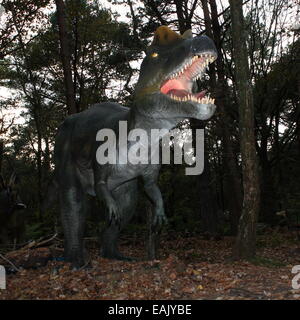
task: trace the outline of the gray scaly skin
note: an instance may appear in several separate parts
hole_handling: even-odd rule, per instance
[[[128,259],[119,253],[117,246],[117,241],[120,231],[130,220],[134,214],[138,195],[137,180],[140,176],[144,183],[144,188],[154,207],[154,225],[159,226],[166,221],[162,196],[157,184],[160,165],[148,164],[110,164],[100,165],[96,160],[96,151],[100,143],[96,141],[96,133],[103,128],[114,129],[118,141],[118,133],[119,121],[127,121],[129,130],[136,128],[144,129],[148,133],[153,129],[172,129],[181,121],[187,118],[194,118],[202,120],[207,120],[214,114],[215,106],[212,99],[204,96],[204,92],[192,95],[192,84],[204,71],[205,67],[217,57],[216,49],[212,40],[205,36],[193,37],[190,30],[181,35],[164,26],[157,29],[153,40],[142,63],[139,79],[135,89],[134,100],[130,109],[115,103],[107,102],[93,105],[85,111],[68,117],[60,127],[56,138],[55,151],[56,180],[59,190],[61,214],[65,238],[65,257],[75,268],[83,265],[85,261],[83,238],[86,213],[88,209],[87,195],[95,196],[106,204],[106,217],[107,225],[103,235],[102,248],[102,257],[117,259]],[[120,153],[127,150],[125,145],[116,151]]]

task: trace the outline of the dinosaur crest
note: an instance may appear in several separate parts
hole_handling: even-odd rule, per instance
[[[193,37],[192,32],[191,30],[187,30],[181,35],[170,29],[169,27],[165,26],[161,26],[156,29],[154,36],[153,42],[152,42],[151,46],[162,46],[169,45],[179,40],[191,38]]]
[[[153,41],[151,45],[152,46],[162,46],[169,45],[183,38],[182,37],[182,36],[177,33],[166,26],[161,26],[157,28],[155,32]]]

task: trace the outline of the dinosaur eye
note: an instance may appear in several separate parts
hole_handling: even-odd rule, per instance
[[[151,57],[154,58],[158,57],[158,53],[155,52],[151,54]]]

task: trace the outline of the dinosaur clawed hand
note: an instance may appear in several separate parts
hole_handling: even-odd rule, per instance
[[[167,218],[164,212],[157,212],[154,216],[152,224],[153,227],[158,227],[156,226],[160,227],[164,224],[167,224],[168,222]]]
[[[107,202],[108,216],[110,223],[113,221],[115,221],[116,224],[120,224],[121,220],[120,211],[115,200],[113,199],[109,199]]]

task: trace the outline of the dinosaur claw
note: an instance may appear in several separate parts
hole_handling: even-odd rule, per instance
[[[110,225],[113,222],[111,221],[116,221],[114,222],[118,225],[120,225],[121,216],[120,218],[120,216],[118,207],[115,201],[112,198],[107,204],[109,216]]]
[[[167,218],[163,213],[163,215],[161,214],[159,215],[155,215],[153,221],[153,227],[159,226],[160,228],[163,224],[167,224],[168,222]]]

